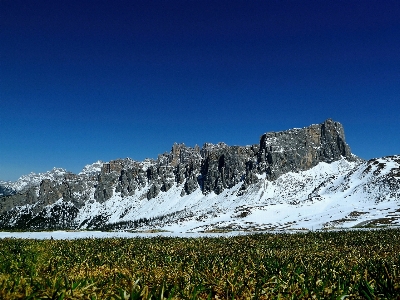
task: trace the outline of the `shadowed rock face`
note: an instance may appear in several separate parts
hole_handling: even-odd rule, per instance
[[[271,132],[263,134],[260,138],[259,144],[248,146],[229,146],[223,143],[215,144],[204,144],[202,148],[197,147],[187,147],[183,144],[174,144],[170,153],[161,154],[156,161],[149,161],[147,165],[129,160],[116,160],[104,165],[94,184],[94,199],[101,203],[107,200],[116,192],[121,192],[122,196],[131,195],[148,184],[150,187],[147,193],[147,199],[155,198],[160,191],[168,191],[174,183],[183,184],[182,194],[190,194],[200,186],[203,193],[215,192],[219,195],[225,188],[229,188],[241,182],[246,186],[257,181],[257,174],[266,173],[269,180],[274,180],[284,173],[310,169],[320,162],[331,162],[339,159],[343,156],[350,160],[355,159],[345,141],[344,131],[341,124],[328,119],[323,123],[300,129],[295,129],[279,132]],[[46,205],[52,204],[62,197],[65,201],[73,201],[78,205],[89,198],[86,189],[91,180],[84,176],[70,175],[60,183],[43,180],[40,185],[37,200],[31,191],[9,197],[14,199],[20,205],[29,198],[29,203],[40,202]]]
[[[288,172],[296,172],[309,169],[315,166],[320,162],[332,162],[344,157],[349,160],[357,160],[346,143],[343,126],[339,123],[329,119],[321,124],[314,125],[304,128],[263,134],[258,142],[253,145],[245,146],[229,146],[223,143],[213,144],[205,143],[201,149],[197,146],[193,148],[180,144],[174,144],[170,152],[159,155],[157,160],[147,160],[143,162],[136,162],[130,159],[120,159],[104,164],[98,176],[77,175],[69,173],[57,181],[43,180],[39,186],[30,188],[22,192],[0,197],[0,212],[4,216],[0,220],[0,228],[7,219],[4,214],[10,211],[15,207],[27,204],[33,205],[31,210],[26,215],[34,216],[40,214],[44,208],[50,205],[59,207],[51,210],[57,212],[58,216],[76,216],[77,212],[69,206],[57,204],[59,199],[72,204],[78,210],[87,201],[96,201],[102,203],[111,198],[115,193],[119,193],[123,197],[133,195],[139,192],[144,198],[151,199],[156,197],[161,192],[166,192],[176,184],[181,187],[181,196],[190,194],[200,187],[203,194],[213,193],[220,194],[225,188],[230,188],[239,183],[243,184],[241,190],[246,190],[248,186],[258,181],[258,175],[265,174],[267,179],[273,180]],[[64,215],[61,211],[68,208],[68,213]],[[37,224],[45,224],[43,217]],[[64,224],[73,224],[63,219]]]
[[[288,172],[296,172],[309,169],[315,166],[320,162],[325,162],[329,163],[338,160],[342,157],[352,160],[357,159],[351,152],[345,141],[344,130],[341,124],[328,119],[324,123],[310,126],[305,128],[276,132],[265,133],[260,138],[259,145],[245,146],[228,146],[224,144],[213,145],[205,144],[201,152],[203,160],[201,171],[202,190],[205,194],[212,191],[218,194],[225,188],[231,187],[242,180],[245,187],[257,181],[257,174],[266,173],[268,179],[273,180]]]
[[[262,135],[260,139],[260,148],[258,154],[258,169],[260,173],[266,172],[269,179],[275,179],[285,173],[292,171],[296,172],[309,169],[315,166],[320,162],[325,162],[330,163],[344,157],[350,160],[356,159],[351,153],[349,146],[345,142],[344,130],[341,124],[328,119],[324,123],[315,125],[300,129],[295,129],[279,132],[272,132]]]
[[[254,183],[257,180],[256,173],[258,145],[240,147],[242,146],[232,146],[230,147],[221,143],[217,145],[205,144],[202,151],[203,161],[201,171],[201,183],[203,193],[215,192],[217,194],[221,193],[226,188],[232,187],[242,181],[246,184]]]

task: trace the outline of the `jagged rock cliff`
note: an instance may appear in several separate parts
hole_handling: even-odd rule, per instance
[[[174,183],[183,184],[181,195],[190,194],[199,187],[204,194],[212,192],[219,194],[225,189],[243,182],[243,189],[257,181],[257,174],[267,173],[267,179],[274,180],[284,173],[310,169],[320,162],[332,162],[344,157],[351,161],[356,159],[351,153],[350,148],[346,143],[342,125],[329,119],[322,124],[312,125],[306,128],[277,132],[271,132],[262,135],[258,144],[247,146],[229,146],[223,143],[215,145],[205,143],[201,149],[197,146],[193,148],[187,147],[183,144],[175,144],[170,152],[161,155],[146,168],[139,163],[133,163],[128,166],[123,160],[107,163],[99,176],[94,198],[100,202],[111,198],[113,186],[117,185],[116,192],[121,192],[123,196],[134,194],[136,190],[148,183],[150,187],[147,194],[147,200],[156,197],[158,193],[168,191]]]
[[[292,171],[306,170],[315,166],[320,162],[325,162],[330,163],[344,157],[350,160],[356,159],[351,153],[349,146],[346,144],[343,126],[339,123],[328,119],[324,123],[316,125],[312,125],[306,128],[287,130],[289,131],[265,133],[260,140],[260,148],[258,152],[258,168],[260,172],[266,172],[270,179],[276,179],[282,174]]]
[[[0,198],[0,227],[12,227],[21,226],[21,219],[27,224],[40,224],[42,228],[48,222],[54,228],[72,227],[81,225],[73,222],[79,210],[93,203],[101,205],[116,195],[121,198],[132,197],[141,201],[155,198],[161,193],[165,193],[173,188],[178,189],[180,197],[199,191],[204,195],[213,193],[217,195],[238,185],[237,196],[243,195],[249,187],[253,186],[262,178],[272,182],[288,172],[296,172],[308,170],[322,162],[331,163],[343,158],[349,161],[361,161],[353,155],[345,141],[343,125],[328,118],[325,122],[304,128],[263,134],[257,143],[247,146],[229,146],[223,143],[213,144],[206,143],[201,147],[188,147],[183,144],[174,144],[170,152],[159,155],[157,159],[138,162],[128,159],[121,159],[102,164],[98,161],[95,168],[85,167],[85,171],[77,175],[66,172],[51,179],[43,179],[40,184],[30,185],[18,191],[10,192]],[[50,221],[52,214],[48,212],[48,206],[64,203],[61,209],[72,215],[67,223],[65,215],[62,222]],[[41,222],[26,222],[40,215]],[[48,221],[42,214],[45,210],[50,217]]]

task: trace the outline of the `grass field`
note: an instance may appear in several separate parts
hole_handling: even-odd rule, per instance
[[[0,299],[281,299],[400,299],[400,229],[387,229],[385,230],[333,232],[313,232],[301,234],[266,234],[219,238],[164,238],[56,240],[0,239]]]

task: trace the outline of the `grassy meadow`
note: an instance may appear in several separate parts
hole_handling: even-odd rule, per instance
[[[400,299],[400,229],[383,229],[366,231],[314,232],[300,234],[261,234],[223,238],[168,238],[164,237],[123,239],[40,240],[0,239],[0,299]]]

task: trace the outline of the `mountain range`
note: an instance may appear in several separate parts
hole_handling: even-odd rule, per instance
[[[0,227],[4,230],[52,230],[59,229],[82,230],[111,230],[193,232],[287,230],[300,230],[384,226],[395,226],[400,224],[400,155],[363,160],[352,153],[346,141],[343,126],[338,122],[329,119],[320,124],[278,132],[269,132],[262,135],[255,144],[244,146],[229,146],[222,143],[191,147],[175,143],[170,151],[159,155],[157,159],[149,159],[139,162],[128,158],[104,162],[98,161],[83,168],[82,172],[75,174],[59,168],[40,174],[33,173],[23,176],[15,182],[0,182]]]

